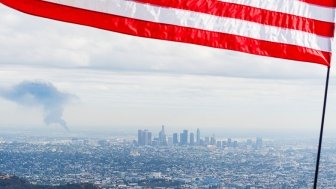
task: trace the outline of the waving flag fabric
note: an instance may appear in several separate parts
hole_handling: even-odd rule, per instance
[[[84,25],[107,30],[136,36],[181,42],[231,50],[265,56],[315,63],[330,66],[331,56],[331,42],[334,36],[336,0],[331,0],[0,0],[3,4],[26,13],[47,18]]]

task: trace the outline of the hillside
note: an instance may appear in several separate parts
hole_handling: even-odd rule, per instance
[[[99,188],[91,184],[71,184],[59,186],[47,186],[33,185],[29,183],[29,182],[25,180],[15,176],[11,176],[3,175],[0,174],[0,189],[97,189]]]

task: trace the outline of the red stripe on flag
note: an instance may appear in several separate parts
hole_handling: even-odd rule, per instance
[[[147,3],[158,6],[174,8],[209,14],[224,17],[239,19],[253,22],[262,24],[291,29],[298,30],[315,34],[328,37],[334,37],[334,28],[335,24],[323,21],[316,20],[308,18],[284,13],[267,10],[249,6],[213,0],[202,1],[198,0],[135,0],[138,2]]]
[[[107,14],[72,7],[46,2],[39,0],[22,0],[18,1],[8,0],[2,0],[2,3],[8,6],[29,14],[35,15],[62,21],[74,23],[126,34],[137,36],[188,43],[243,52],[251,54],[280,58],[306,62],[310,62],[330,66],[331,53],[303,47],[254,39],[235,35],[190,28],[144,21]]]
[[[334,0],[299,0],[310,4],[320,5],[318,6],[332,7],[336,7],[336,1]]]

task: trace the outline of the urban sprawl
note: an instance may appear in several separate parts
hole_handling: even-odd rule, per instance
[[[316,140],[284,139],[277,140],[266,138],[244,138],[226,139],[218,137],[203,137],[199,129],[194,133],[184,130],[180,133],[166,134],[163,126],[161,130],[155,137],[149,130],[140,130],[132,137],[100,137],[84,136],[70,137],[60,136],[46,137],[22,135],[0,134],[0,169],[2,174],[15,175],[26,179],[34,184],[49,185],[58,185],[70,183],[93,183],[97,186],[104,189],[115,188],[136,189],[153,188],[211,188],[234,189],[253,189],[257,188],[272,189],[285,189],[289,188],[300,189],[312,188],[314,174],[316,151]],[[336,160],[335,156],[336,148],[336,141],[324,144],[319,180],[320,188],[336,188]]]

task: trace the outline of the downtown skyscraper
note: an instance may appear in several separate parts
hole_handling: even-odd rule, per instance
[[[145,129],[146,130],[138,130],[138,145],[142,146],[143,145],[151,145],[152,143],[152,133],[149,131]]]
[[[200,130],[201,129],[197,128],[196,139],[196,145],[200,145],[201,143]]]

